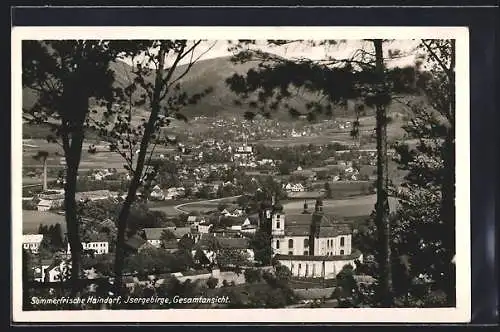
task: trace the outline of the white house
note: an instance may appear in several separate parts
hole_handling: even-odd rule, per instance
[[[61,207],[64,201],[63,199],[41,199],[37,205],[37,210],[40,211],[44,211],[42,212],[48,211],[53,208],[56,208]]]
[[[192,224],[196,223],[198,221],[198,217],[194,215],[190,215],[189,217],[188,215],[187,222],[187,223]]]
[[[300,183],[292,184],[293,183],[289,183],[285,185],[284,188],[287,192],[304,192],[305,190],[304,186]]]
[[[165,196],[163,191],[157,184],[152,190],[150,194],[150,199],[153,200],[160,201],[165,200]]]
[[[33,253],[38,253],[39,248],[41,243],[43,239],[43,234],[27,234],[23,235],[23,249],[31,251]]]
[[[97,254],[105,254],[109,253],[109,244],[106,240],[101,242],[81,242],[83,250],[92,250]],[[67,253],[67,254],[71,254],[71,250],[68,242]]]
[[[67,275],[71,267],[71,263],[64,260],[59,261],[61,262],[42,261],[41,265],[33,267],[34,276],[34,280],[40,282],[54,282],[61,281],[62,276]]]
[[[211,224],[204,223],[200,223],[198,226],[198,232],[201,234],[208,234],[213,225]]]

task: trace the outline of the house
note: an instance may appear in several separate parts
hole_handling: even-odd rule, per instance
[[[42,260],[39,266],[35,265],[33,268],[34,276],[34,280],[40,282],[56,282],[60,281],[68,275],[71,267],[71,263],[64,260]]]
[[[40,211],[44,211],[42,212],[48,211],[51,209],[61,208],[59,207],[63,206],[64,200],[62,199],[41,199],[37,205],[37,210]]]
[[[198,223],[197,229],[200,234],[208,234],[213,226],[213,225],[205,221],[199,224]]]
[[[226,216],[228,217],[224,217],[224,219],[223,224],[227,226],[226,227],[231,229],[232,230],[241,231],[241,228],[246,218],[244,217],[240,217]]]
[[[77,192],[75,196],[76,200],[79,201],[84,201],[91,200],[89,201],[103,200],[111,198],[115,198],[118,196],[117,193],[114,193],[108,190],[98,190],[94,191],[82,192]]]
[[[304,214],[294,215],[285,213],[282,206],[278,203],[271,208],[271,223],[272,235],[271,244],[274,257],[282,264],[288,267],[294,277],[335,278],[345,265],[350,264],[354,267],[356,259],[362,261],[362,254],[358,251],[352,250],[351,243],[353,230],[351,224],[345,223],[335,217],[324,214],[322,199],[317,199],[314,214]]]
[[[167,228],[144,228],[143,231],[144,231],[145,239],[147,242],[156,248],[160,248],[161,244],[161,237],[163,232],[165,231],[169,231],[171,229]]]
[[[169,231],[173,233],[176,238],[172,240],[176,243],[185,235],[191,233],[191,227],[167,227],[165,228],[145,228],[143,229],[146,241],[155,247],[160,249],[161,243],[161,239],[163,231]],[[177,243],[176,246],[177,249]]]
[[[152,190],[150,194],[150,199],[156,201],[160,201],[165,200],[165,195],[162,189],[157,185],[156,185]]]
[[[222,250],[233,250],[247,253],[249,262],[253,262],[255,258],[254,250],[250,248],[250,242],[247,238],[239,237],[222,237],[206,234],[204,234],[196,244],[193,248],[192,252],[193,258],[197,250],[201,250],[205,255],[208,260],[213,263],[216,263],[217,251],[212,246],[214,240],[218,248]]]
[[[136,234],[130,237],[129,237],[125,243],[126,252],[131,253],[135,253],[140,252],[143,248],[147,247],[146,244],[150,245],[147,241],[140,236]]]
[[[301,192],[305,191],[305,187],[300,183],[293,184],[291,183],[287,183],[284,187],[284,189],[288,192]]]
[[[23,249],[31,251],[33,253],[38,253],[40,245],[43,239],[43,234],[24,234],[23,236],[23,240],[22,245],[23,243]]]
[[[246,234],[255,234],[257,230],[257,225],[253,224],[252,223],[250,217],[246,218],[245,219],[245,220],[241,226],[241,230],[240,228],[241,233]]]
[[[199,217],[198,217],[194,215],[190,215],[189,217],[188,215],[187,222],[189,224],[193,224],[197,222],[198,220],[199,222]]]
[[[101,242],[95,241],[97,242],[82,242],[82,249],[85,250],[91,250],[96,254],[100,255],[109,253],[109,242],[105,241],[99,241]],[[70,244],[68,242],[67,250],[67,254],[71,254]]]

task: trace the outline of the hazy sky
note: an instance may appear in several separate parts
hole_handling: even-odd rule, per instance
[[[307,58],[315,60],[319,59],[323,59],[328,56],[339,59],[350,58],[356,50],[361,48],[372,53],[373,47],[371,42],[356,40],[347,40],[346,42],[333,46],[325,46],[311,47],[302,43],[294,43],[289,45],[276,47],[266,45],[266,41],[256,41],[257,45],[251,47],[287,58]],[[390,49],[398,49],[407,56],[401,57],[397,59],[386,61],[386,65],[390,67],[410,65],[414,63],[416,54],[415,49],[419,42],[418,40],[396,40],[392,42],[384,44],[384,50],[386,58]],[[203,60],[233,55],[228,50],[229,43],[225,40],[219,40],[215,41],[204,41],[197,47],[193,58],[201,57],[199,60]],[[189,62],[190,58],[189,56],[180,62],[181,65]],[[172,64],[173,59],[168,59],[167,66]]]

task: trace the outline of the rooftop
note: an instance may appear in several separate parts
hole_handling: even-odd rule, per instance
[[[355,251],[349,255],[318,256],[306,255],[282,255],[278,254],[274,257],[279,260],[290,260],[313,261],[335,261],[348,260],[357,259],[361,256],[361,252],[357,250]]]
[[[43,234],[27,234],[23,235],[23,243],[40,243],[43,239]]]
[[[175,236],[178,239],[187,234],[191,232],[191,228],[189,227],[183,227],[175,228],[171,227],[168,227],[164,228],[144,228],[145,235],[148,240],[159,240],[163,231],[171,231]]]

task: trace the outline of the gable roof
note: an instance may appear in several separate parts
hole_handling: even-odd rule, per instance
[[[175,235],[177,239],[179,239],[181,238],[185,235],[191,233],[191,227],[178,227],[173,230],[173,232]]]
[[[163,232],[164,231],[171,231],[175,236],[178,239],[187,234],[191,232],[191,228],[189,227],[178,227],[180,228],[172,227],[168,227],[164,228],[145,228],[143,229],[147,240],[158,240],[160,239]]]
[[[147,240],[159,240],[163,231],[172,231],[171,229],[167,228],[145,228],[143,229]]]
[[[223,218],[224,222],[224,224],[232,226],[241,225],[243,224],[246,219],[246,217],[241,217],[243,216],[237,217],[233,217],[229,216]]]
[[[309,226],[311,223],[312,219],[312,215],[310,214],[286,214],[285,217],[285,229],[290,226],[301,225],[305,225]]]
[[[352,234],[352,226],[351,224],[347,224],[341,223],[343,224],[336,224],[331,226],[327,226],[325,227],[321,226],[319,232],[319,237],[335,237],[341,235],[347,235]]]
[[[134,249],[137,249],[139,248],[144,244],[148,242],[138,235],[134,235],[130,237],[129,237],[125,243],[128,246]]]
[[[329,215],[311,214],[295,214],[291,215],[285,215],[285,235],[290,236],[308,236],[310,233],[311,222],[316,218],[319,222],[319,230],[318,237],[335,237],[341,235],[347,235],[352,233],[352,225],[344,222],[341,220]]]
[[[310,226],[308,225],[295,225],[297,226],[287,227],[285,229],[285,235],[290,236],[309,236],[310,232]]]
[[[215,239],[222,250],[223,249],[247,249],[250,247],[250,243],[247,238],[235,237],[222,237],[210,235],[205,235],[200,238],[195,247],[196,248],[203,249],[207,247],[211,240],[209,239]]]

